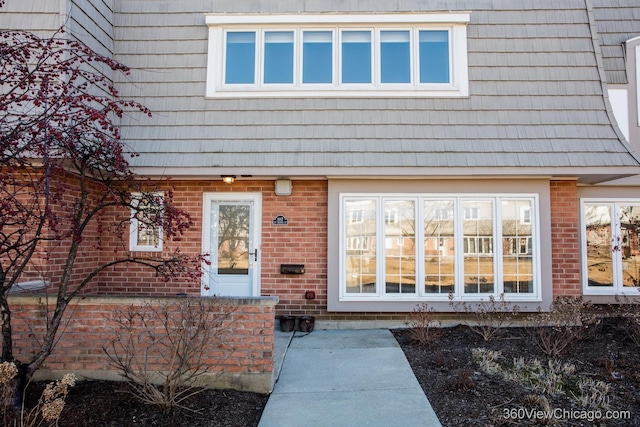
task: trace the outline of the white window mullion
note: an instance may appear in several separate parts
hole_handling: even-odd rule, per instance
[[[372,60],[372,84],[376,87],[380,86],[381,80],[381,68],[382,64],[381,62],[380,41],[381,43],[380,34],[380,28],[375,28],[372,32],[372,50],[371,54]]]
[[[503,264],[504,260],[503,256],[502,237],[502,230],[503,226],[502,219],[502,202],[503,198],[497,198],[494,204],[494,227],[493,240],[494,272],[494,293],[496,297],[505,292],[504,291],[503,270],[504,272]],[[519,245],[519,239],[516,238],[517,245]]]
[[[425,296],[425,253],[424,218],[424,201],[422,197],[418,197],[416,201],[415,238],[415,248],[416,252],[415,256],[416,268],[416,278],[417,294],[420,298]]]
[[[623,285],[622,262],[622,231],[620,213],[620,203],[614,203],[612,207],[611,236],[613,246],[618,248],[613,252],[612,257],[613,280],[615,292],[624,291]]]
[[[254,71],[255,79],[255,86],[259,87],[263,86],[264,72],[263,73],[264,67],[264,29],[256,32],[256,38],[255,59],[254,63],[256,68]]]
[[[464,221],[463,206],[460,197],[456,197],[454,203],[455,227],[455,247],[460,249],[455,250],[454,254],[455,260],[455,289],[454,294],[456,298],[461,298],[464,294],[464,229],[463,225]]]
[[[386,267],[385,263],[386,249],[385,222],[385,199],[382,197],[378,197],[377,200],[378,205],[377,216],[376,239],[377,243],[376,278],[377,295],[382,296],[386,295]]]
[[[300,88],[302,81],[302,62],[303,58],[302,49],[303,44],[302,29],[297,27],[294,31],[294,69],[293,84],[296,88]]]

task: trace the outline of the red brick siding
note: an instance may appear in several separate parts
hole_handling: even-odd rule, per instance
[[[550,181],[551,214],[553,297],[565,295],[581,296],[580,268],[579,219],[579,203],[576,181]]]
[[[319,314],[326,312],[327,216],[327,181],[294,181],[291,196],[275,196],[273,181],[250,181],[238,180],[230,186],[219,181],[171,181],[174,192],[174,200],[177,206],[188,211],[194,224],[180,240],[175,242],[165,242],[163,246],[164,253],[168,254],[177,248],[184,254],[196,254],[202,251],[203,194],[211,192],[260,192],[262,196],[261,295],[279,295],[278,313]],[[178,293],[200,295],[200,284],[175,279],[167,283],[156,277],[152,270],[137,265],[122,265],[113,268],[101,275],[95,292],[101,294],[136,295],[174,295]],[[116,254],[122,254],[122,241],[117,237],[103,236],[104,252],[102,262],[107,261]],[[305,275],[281,275],[279,266],[284,263],[305,264]],[[273,226],[272,221],[278,214],[288,218],[288,226]],[[316,299],[305,299],[305,291],[315,291]]]
[[[132,298],[88,297],[71,303],[67,310],[67,314],[59,333],[59,341],[43,367],[44,371],[63,372],[95,371],[95,378],[116,377],[104,374],[114,372],[104,351],[114,337],[114,328],[115,324],[112,320],[116,309],[130,305],[139,305],[147,302],[158,303],[159,300],[147,300]],[[270,375],[273,369],[274,332],[274,304],[264,303],[232,304],[232,313],[225,322],[225,326],[218,336],[220,341],[215,345],[216,350],[208,353],[208,357],[205,362],[209,372],[220,372],[230,374],[263,374]],[[15,356],[17,360],[28,361],[32,353],[38,348],[37,341],[43,335],[46,310],[42,300],[36,297],[19,297],[11,299],[13,314]],[[53,310],[54,302],[50,302],[49,310]],[[159,371],[163,366],[156,366]]]

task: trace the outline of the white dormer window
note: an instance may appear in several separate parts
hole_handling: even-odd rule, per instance
[[[446,96],[451,97],[468,96],[466,25],[469,21],[469,13],[444,13],[440,14],[310,15],[208,15],[206,19],[209,29],[209,58],[207,76],[207,97],[340,96],[395,96],[427,97]]]

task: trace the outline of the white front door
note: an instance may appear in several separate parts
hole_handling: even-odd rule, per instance
[[[203,251],[209,254],[211,265],[205,265],[202,294],[207,295],[234,296],[259,296],[259,290],[261,194],[257,193],[210,193],[204,195],[203,230]]]

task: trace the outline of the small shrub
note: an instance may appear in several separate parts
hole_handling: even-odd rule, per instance
[[[208,369],[206,362],[209,353],[222,345],[219,339],[219,333],[228,323],[228,319],[234,307],[214,299],[187,299],[179,302],[167,302],[154,305],[150,303],[139,306],[124,307],[114,313],[113,319],[116,323],[115,336],[108,348],[103,348],[111,363],[129,383],[133,396],[145,403],[155,405],[163,409],[179,407],[184,400],[203,390],[197,388],[199,379],[205,375]]]
[[[23,407],[18,411],[11,411],[9,405],[13,390],[11,390],[13,380],[18,376],[18,370],[15,364],[10,362],[4,362],[0,364],[0,384],[3,407],[3,426],[9,426],[32,427],[44,425],[57,425],[61,414],[64,407],[69,388],[74,386],[76,382],[76,377],[72,374],[65,374],[61,380],[47,384],[36,406],[32,409],[28,411]]]
[[[441,328],[441,322],[434,318],[435,309],[433,307],[429,308],[427,303],[423,303],[423,304],[416,306],[410,316],[410,320],[405,323],[409,329],[409,333],[411,340],[422,346],[427,347],[442,333]]]
[[[554,409],[548,399],[544,395],[530,394],[532,395],[527,395],[524,399],[525,406],[531,409],[535,409],[541,411],[543,415],[538,421],[540,425],[549,426],[559,426],[560,424],[559,420],[552,416]]]
[[[618,305],[614,307],[614,312],[623,319],[625,333],[637,347],[640,347],[640,299],[636,298],[630,298],[626,295],[616,295],[615,299]]]
[[[591,378],[582,377],[578,381],[577,385],[579,391],[579,395],[574,395],[574,401],[584,408],[591,410],[607,410],[609,407],[609,396],[610,386],[604,382],[599,380],[595,380]]]
[[[595,316],[590,313],[591,305],[580,297],[562,296],[555,299],[551,304],[548,312],[544,312],[539,308],[538,313],[528,316],[525,321],[525,330],[536,346],[547,356],[551,358],[557,357],[578,340],[583,338],[588,328],[595,320]]]
[[[468,367],[464,367],[466,368],[459,369],[452,382],[450,385],[450,389],[455,390],[468,391],[476,388],[477,386],[473,378],[474,370]]]
[[[450,304],[456,313],[464,313],[473,320],[464,322],[470,329],[482,337],[484,341],[489,341],[497,337],[503,332],[503,328],[510,326],[513,322],[521,307],[506,302],[502,293],[498,300],[493,296],[489,296],[488,300],[476,303],[458,302],[453,302],[453,295],[450,293],[449,298]]]
[[[504,372],[498,361],[502,354],[498,351],[494,351],[483,348],[473,348],[471,351],[474,362],[479,366],[482,371],[490,375],[500,375],[502,376]]]

